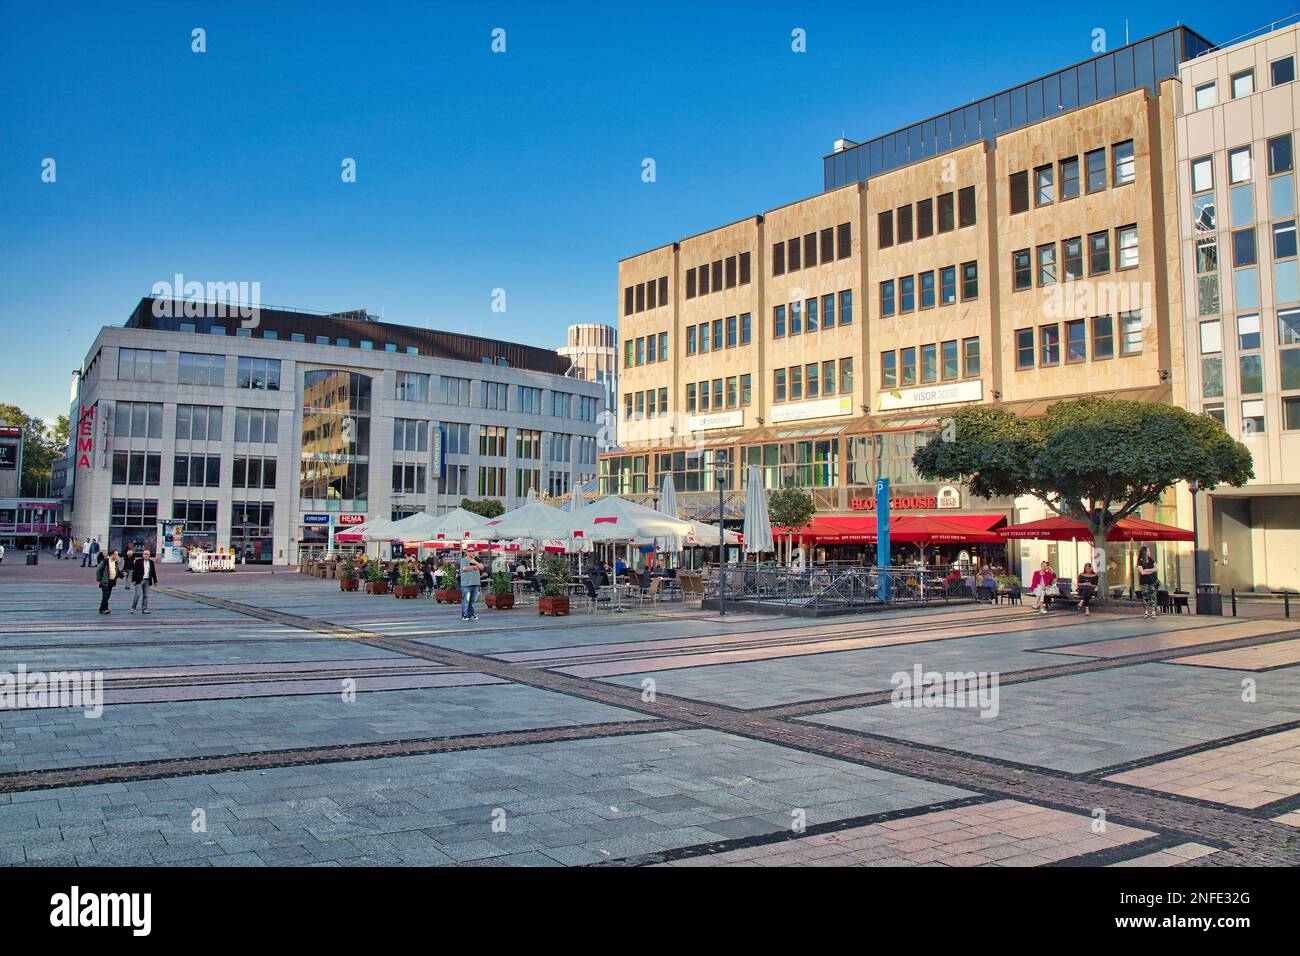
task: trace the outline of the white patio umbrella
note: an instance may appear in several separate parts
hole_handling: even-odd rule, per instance
[[[398,540],[396,527],[398,523],[381,517],[367,523],[361,528],[356,530],[365,542],[374,542]]]
[[[751,465],[748,477],[745,515],[743,528],[744,546],[745,553],[758,553],[775,551],[775,547],[766,494],[763,484],[761,471],[758,465]]]
[[[436,519],[419,537],[405,540],[440,540],[455,541],[467,539],[473,536],[475,540],[482,540],[481,536],[473,535],[489,520],[482,516],[458,507]]]
[[[545,538],[552,526],[566,512],[537,500],[533,500],[496,518],[489,519],[474,531],[474,536],[492,540],[512,541],[529,539],[538,540]]]
[[[589,504],[575,512],[567,513],[554,527],[555,535],[593,542],[609,542],[624,543],[636,540],[688,535],[692,529],[689,523],[616,496],[609,496]]]

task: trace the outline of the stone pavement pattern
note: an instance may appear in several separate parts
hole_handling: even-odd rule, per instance
[[[1207,865],[1300,863],[1300,673],[1297,629],[1287,620],[1220,621],[1183,615],[1158,619],[1056,612],[1044,620],[1020,607],[949,606],[818,621],[704,613],[670,604],[627,614],[541,619],[532,607],[484,614],[468,629],[452,607],[339,592],[336,583],[277,569],[199,576],[166,566],[148,618],[130,614],[120,592],[112,615],[100,618],[90,570],[50,563],[0,569],[0,670],[102,670],[106,706],[95,720],[74,709],[0,709],[0,865],[164,865]],[[996,717],[970,707],[895,707],[892,676],[918,666],[925,671],[998,672],[1001,683]]]

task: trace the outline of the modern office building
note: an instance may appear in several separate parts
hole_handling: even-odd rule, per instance
[[[73,533],[118,547],[137,541],[156,547],[161,521],[181,520],[186,543],[235,551],[249,561],[292,563],[301,550],[328,547],[335,528],[422,510],[440,514],[468,498],[498,498],[511,508],[532,493],[561,495],[596,472],[596,435],[604,402],[603,385],[567,375],[570,362],[552,350],[380,322],[362,312],[327,314],[263,307],[248,319],[225,307],[145,297],[123,326],[103,327],[85,357],[74,423]]]
[[[566,344],[555,351],[570,362],[569,374],[582,379],[599,383],[605,386],[605,410],[613,409],[618,392],[617,332],[613,326],[596,323],[582,323],[568,326]],[[602,438],[606,446],[617,444],[617,417],[609,414]]]
[[[1188,406],[1216,418],[1252,451],[1256,477],[1243,489],[1221,488],[1200,498],[1200,529],[1206,561],[1201,572],[1225,588],[1269,590],[1300,588],[1300,266],[1297,259],[1296,148],[1300,132],[1300,98],[1295,81],[1299,26],[1293,24],[1211,51],[1181,66],[1176,125],[1179,229],[1181,239],[1182,295],[1186,308]]]
[[[890,477],[897,511],[944,514],[980,529],[1044,516],[1033,499],[989,501],[920,480],[910,457],[953,408],[990,402],[1029,417],[1061,399],[1098,395],[1152,402],[1185,402],[1187,392],[1180,237],[1175,149],[1180,65],[1203,55],[1213,44],[1181,26],[990,96],[955,95],[956,109],[862,143],[841,140],[823,162],[824,192],[624,259],[618,266],[620,452],[601,457],[602,489],[650,498],[669,471],[685,507],[715,516],[719,454],[725,455],[724,481],[734,501],[741,502],[749,464],[759,464],[767,488],[795,485],[812,491],[820,515],[873,524],[874,480]],[[1024,542],[1011,557],[1025,563],[1049,558],[1068,577],[1088,555],[1067,544]],[[1162,547],[1164,580],[1191,586],[1190,547]],[[1147,516],[1190,528],[1190,510],[1173,493]],[[852,537],[826,537],[828,556]]]

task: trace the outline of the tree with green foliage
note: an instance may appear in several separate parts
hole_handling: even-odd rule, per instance
[[[505,512],[504,504],[499,499],[489,498],[476,500],[467,497],[462,499],[460,507],[465,510],[489,519],[498,517]]]
[[[65,453],[68,442],[68,421],[66,416],[60,416],[52,427],[40,419],[26,414],[19,406],[9,403],[0,403],[0,420],[11,426],[21,427],[24,432],[22,473],[20,477],[20,496],[43,497],[49,496],[53,462]]]
[[[918,473],[928,480],[963,482],[979,497],[1031,495],[1056,514],[1084,524],[1094,537],[1094,566],[1101,578],[1100,596],[1106,596],[1105,540],[1117,522],[1156,502],[1176,483],[1194,481],[1207,492],[1220,484],[1241,487],[1253,476],[1252,454],[1212,419],[1175,406],[1091,397],[1055,403],[1039,418],[1019,418],[1000,407],[972,406],[959,410],[930,442],[917,450],[912,461]]]
[[[803,527],[809,523],[816,511],[814,499],[808,492],[796,487],[788,487],[771,491],[768,497],[770,522],[773,526],[794,529]],[[786,532],[786,558],[788,562],[792,545],[792,532]]]

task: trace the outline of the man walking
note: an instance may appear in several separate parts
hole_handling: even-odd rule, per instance
[[[96,580],[101,590],[102,595],[99,613],[103,615],[112,613],[108,607],[109,599],[120,575],[117,560],[117,551],[110,552],[106,559],[99,562],[96,567]]]
[[[135,586],[135,591],[131,606],[131,613],[134,613],[138,602],[142,604],[142,614],[146,615],[150,613],[148,606],[149,594],[149,589],[157,584],[156,563],[152,560],[150,550],[146,548],[133,564],[130,578]]]
[[[483,569],[483,565],[476,560],[469,552],[463,552],[460,562],[460,578],[459,582],[462,597],[461,604],[461,618],[465,621],[474,621],[478,619],[475,610],[475,604],[480,587],[480,573]]]
[[[90,566],[91,550],[91,539],[88,539],[82,543],[82,566],[84,568]]]
[[[62,558],[64,543],[62,536],[58,536],[56,540],[54,548],[54,554],[55,560],[61,560]]]

